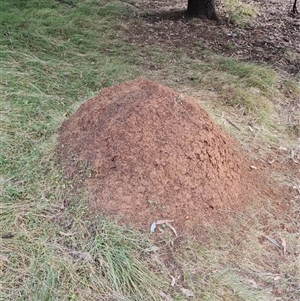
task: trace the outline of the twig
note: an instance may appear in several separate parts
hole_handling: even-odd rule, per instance
[[[9,239],[14,237],[14,234],[10,233],[5,233],[7,234],[2,234],[1,237],[3,239]]]
[[[268,236],[264,236],[266,239],[277,247],[282,250],[284,248],[278,244],[275,240]]]
[[[241,131],[241,129],[235,124],[227,118],[225,118],[226,121],[238,130]]]

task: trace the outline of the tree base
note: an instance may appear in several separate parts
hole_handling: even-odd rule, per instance
[[[191,17],[202,17],[211,20],[219,21],[219,19],[216,13],[214,0],[188,0],[188,2],[187,15]]]

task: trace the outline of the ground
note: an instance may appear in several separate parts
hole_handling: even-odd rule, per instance
[[[268,176],[263,180],[263,173],[268,174],[280,169],[282,160],[287,161],[289,172],[295,173],[297,168],[298,150],[294,149],[296,157],[286,160],[286,153],[275,150],[267,153],[263,159],[264,163],[251,161],[249,156],[241,151],[229,136],[223,133],[200,107],[194,105],[187,95],[181,94],[159,84],[144,80],[139,80],[123,85],[113,87],[103,91],[95,98],[87,101],[62,127],[60,138],[60,156],[69,158],[63,162],[67,165],[68,174],[88,173],[88,177],[84,179],[94,199],[93,211],[97,210],[113,216],[117,216],[125,221],[145,230],[149,229],[153,221],[169,219],[174,220],[174,225],[184,231],[193,228],[202,221],[218,222],[226,220],[228,215],[221,212],[238,212],[257,199],[269,198],[274,193],[276,201],[277,192],[283,188],[277,187]],[[283,72],[298,73],[299,61],[288,58],[288,53],[297,53],[300,46],[297,42],[290,43],[296,40],[299,18],[289,14],[279,6],[279,2],[274,2],[269,9],[263,2],[254,2],[260,16],[241,27],[229,23],[224,14],[222,24],[199,19],[191,20],[187,19],[184,12],[186,6],[181,2],[140,2],[129,27],[124,26],[126,41],[136,44],[140,47],[152,45],[175,48],[182,47],[192,59],[204,54],[195,45],[215,51],[222,55],[264,64],[271,63]],[[188,99],[189,109],[185,109],[188,119],[181,110]],[[281,18],[280,26],[273,26],[277,19],[279,14]],[[229,123],[239,129],[234,123],[227,119]],[[297,106],[297,100],[291,107]],[[220,14],[225,11],[220,8]],[[286,206],[281,204],[281,209]]]
[[[195,58],[199,58],[196,46],[209,49],[221,55],[251,62],[255,62],[265,64],[270,64],[281,70],[294,75],[299,74],[300,68],[300,45],[299,41],[300,21],[300,14],[293,15],[289,13],[292,7],[290,2],[283,3],[279,1],[266,2],[262,0],[256,1],[249,0],[242,3],[251,4],[257,11],[257,17],[240,28],[230,22],[230,18],[224,9],[221,4],[217,4],[221,18],[221,23],[211,22],[207,20],[195,19],[192,21],[185,16],[186,2],[180,0],[170,1],[159,1],[147,1],[139,2],[138,12],[132,16],[133,23],[128,29],[128,40],[141,46],[154,45],[176,48],[183,48],[190,57]]]
[[[105,89],[96,98],[86,101],[74,115],[61,128],[59,152],[66,169],[66,174],[79,176],[84,185],[88,187],[94,200],[92,207],[94,212],[117,216],[122,220],[146,231],[150,229],[150,225],[156,220],[172,220],[177,232],[187,233],[191,229],[197,230],[203,222],[220,223],[228,219],[228,212],[238,212],[257,200],[258,195],[268,197],[264,176],[254,165],[231,137],[223,132],[194,100],[160,84],[144,79],[140,79],[135,81]]]
[[[219,301],[298,301],[300,297],[300,210],[300,194],[299,165],[300,160],[299,59],[299,15],[288,15],[293,3],[225,0],[217,4],[221,23],[185,18],[186,2],[133,0],[74,0],[70,1],[2,0],[0,12],[0,61],[2,68],[0,116],[0,197],[1,201],[0,300],[129,300],[158,300],[171,301],[196,300]],[[254,16],[253,5],[258,15]]]
[[[297,142],[293,145],[260,144],[262,140],[253,138],[260,132],[261,124],[249,119],[246,109],[240,118],[233,110],[224,110],[221,119],[238,132],[246,126],[249,133],[243,136],[235,135],[243,145],[222,130],[200,106],[184,92],[195,95],[199,104],[214,103],[214,95],[188,87],[185,80],[174,74],[167,78],[158,72],[155,76],[178,87],[178,91],[145,79],[137,80],[103,90],[98,96],[86,101],[73,116],[66,121],[61,128],[58,152],[68,174],[88,189],[92,199],[90,205],[91,215],[103,214],[117,219],[122,225],[128,224],[144,231],[159,231],[158,244],[170,234],[175,236],[189,233],[197,240],[204,242],[210,240],[211,232],[207,237],[202,227],[208,224],[217,229],[227,223],[232,224],[232,218],[242,219],[241,225],[233,226],[232,232],[238,231],[238,237],[233,234],[228,235],[235,245],[242,245],[247,236],[247,229],[254,219],[258,218],[263,233],[285,232],[294,235],[295,228],[283,221],[287,218],[297,219],[298,213],[293,204],[298,197],[297,179],[299,175],[299,148]],[[299,16],[288,14],[288,5],[284,10],[279,0],[268,7],[264,2],[248,2],[257,8],[258,17],[240,26],[230,23],[224,8],[220,8],[221,24],[200,19],[190,20],[185,17],[185,3],[160,1],[146,2],[130,3],[137,8],[126,25],[120,24],[124,41],[138,47],[142,51],[150,46],[182,50],[174,56],[174,63],[180,53],[194,60],[205,60],[205,50],[211,51],[222,56],[273,67],[284,77],[299,75]],[[288,101],[284,98],[274,100],[274,112],[280,112],[288,124],[293,135],[298,133],[298,98]],[[269,236],[262,235],[258,237],[260,247],[266,247],[273,243],[286,254],[285,239],[275,235],[280,245]],[[171,274],[181,276],[182,272],[171,254],[165,253],[161,258]],[[294,296],[296,288],[285,289],[275,284],[272,292],[279,298],[285,294]],[[167,62],[149,65],[150,70],[156,71],[167,67]],[[171,250],[182,247],[184,241],[174,239]],[[223,116],[224,112],[234,115],[234,120]],[[256,208],[256,212],[249,215],[249,207]],[[229,253],[229,257],[237,258],[241,255]],[[269,216],[280,222],[275,226]],[[178,285],[184,285],[184,280],[178,280]],[[278,253],[273,259],[282,260]],[[165,233],[163,226],[171,228]],[[150,55],[146,49],[144,58]],[[196,79],[192,76],[188,78],[192,82]],[[159,230],[153,227],[155,221]],[[168,299],[169,295],[160,295]]]

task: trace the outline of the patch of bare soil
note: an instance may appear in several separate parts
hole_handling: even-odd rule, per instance
[[[265,194],[265,181],[258,170],[250,168],[251,164],[234,140],[224,133],[212,120],[209,116],[194,100],[160,84],[143,79],[105,89],[96,97],[85,102],[73,116],[62,125],[60,134],[58,151],[67,173],[70,177],[81,180],[82,185],[86,185],[94,198],[93,211],[119,217],[140,228],[148,229],[153,221],[168,219],[174,220],[173,225],[178,229],[189,230],[205,221],[220,223],[225,220],[229,213],[241,210],[256,199],[258,194]]]
[[[300,71],[300,14],[292,15],[290,12],[292,8],[292,2],[283,2],[279,0],[268,1],[258,0],[243,0],[242,2],[249,4],[256,8],[258,12],[257,17],[246,26],[240,27],[227,21],[225,13],[220,4],[216,4],[219,12],[221,23],[212,22],[207,20],[195,19],[188,19],[185,14],[187,3],[177,0],[157,0],[140,2],[137,12],[132,17],[132,23],[127,32],[127,40],[141,46],[152,45],[157,45],[169,47],[175,49],[179,47],[185,50],[187,54],[196,59],[200,54],[196,46],[200,46],[213,51],[224,56],[236,58],[241,60],[273,65],[278,69],[293,75],[298,75]]]

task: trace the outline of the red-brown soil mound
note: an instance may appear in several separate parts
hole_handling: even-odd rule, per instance
[[[254,198],[251,190],[246,183],[252,183],[255,171],[250,171],[250,165],[239,150],[236,143],[221,130],[195,101],[164,86],[144,79],[140,79],[135,81],[105,89],[96,97],[85,102],[73,116],[63,124],[61,129],[59,151],[68,174],[75,178],[80,177],[87,186],[95,200],[91,207],[109,215],[116,215],[140,227],[148,227],[153,221],[161,219],[173,219],[175,227],[188,227],[210,218],[223,218],[219,213],[239,210]]]

